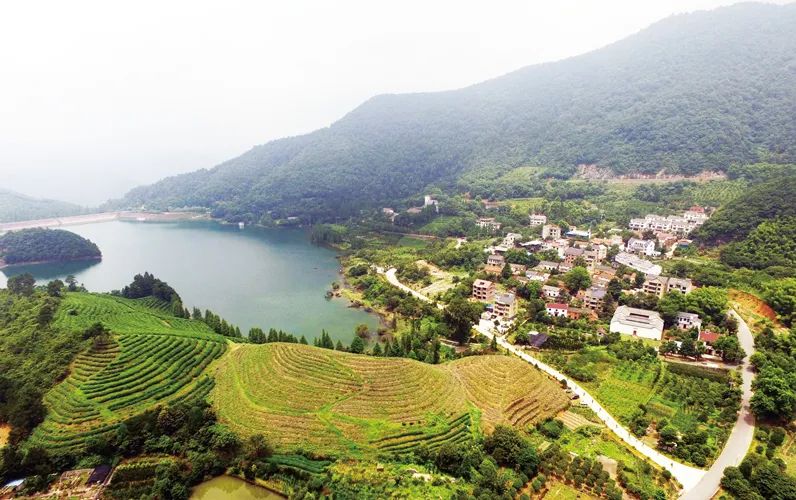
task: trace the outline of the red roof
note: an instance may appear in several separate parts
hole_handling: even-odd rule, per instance
[[[702,207],[698,205],[694,205],[688,210],[695,212],[704,213],[705,211],[706,210]]]
[[[547,305],[547,308],[559,309],[563,309],[564,310],[568,309],[568,305],[567,304],[559,303],[551,303]]]
[[[699,335],[699,340],[705,343],[710,344],[714,343],[720,337],[720,333],[709,331],[702,331]]]

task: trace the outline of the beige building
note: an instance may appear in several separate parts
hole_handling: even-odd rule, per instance
[[[506,293],[504,294],[496,294],[494,302],[494,311],[497,316],[502,319],[511,319],[515,317],[517,311],[516,298],[513,293]]]
[[[495,284],[490,281],[480,279],[476,279],[473,284],[472,295],[474,299],[484,302],[490,302],[493,300],[495,292]]]
[[[561,239],[561,230],[559,226],[551,224],[545,224],[542,228],[542,239]]]
[[[675,291],[686,294],[693,290],[693,285],[690,279],[661,276],[657,276],[647,275],[643,287],[644,292],[661,297],[665,294],[671,291]]]

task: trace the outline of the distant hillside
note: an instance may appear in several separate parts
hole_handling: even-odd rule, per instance
[[[32,198],[9,190],[0,189],[0,222],[11,222],[74,215],[82,213],[86,210],[77,205],[62,201]]]
[[[331,126],[306,135],[269,142],[214,168],[170,178],[130,192],[118,205],[213,207],[219,216],[251,220],[273,209],[276,216],[293,215],[321,218],[351,214],[358,209],[415,196],[431,185],[481,194],[479,185],[464,174],[482,171],[492,178],[522,166],[545,166],[537,175],[569,176],[582,164],[597,165],[618,174],[659,172],[691,174],[707,170],[725,170],[733,163],[796,161],[796,5],[742,4],[713,11],[670,17],[631,37],[584,55],[557,62],[526,67],[502,77],[454,91],[373,97]]]
[[[93,242],[69,231],[54,229],[27,229],[8,233],[0,237],[0,264],[6,264],[10,265],[39,262],[61,262],[88,259],[96,259],[101,258],[101,251]]]

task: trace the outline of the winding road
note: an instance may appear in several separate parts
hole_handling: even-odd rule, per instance
[[[755,377],[748,359],[754,351],[754,340],[747,323],[732,309],[731,313],[738,321],[738,340],[748,356],[742,361],[742,402],[740,412],[726,444],[720,455],[708,470],[699,469],[675,461],[642,442],[625,428],[613,417],[584,389],[574,381],[557,370],[511,344],[505,338],[498,336],[496,341],[503,348],[560,381],[565,381],[572,392],[580,397],[581,401],[590,407],[612,432],[627,444],[660,466],[670,471],[683,487],[681,498],[685,500],[700,500],[712,497],[719,488],[724,469],[729,466],[736,466],[742,461],[752,442],[754,431],[754,418],[750,406],[752,380]],[[397,279],[395,267],[386,271],[378,269],[391,284],[423,301],[432,302],[429,298],[405,285]],[[480,333],[491,339],[495,336],[492,329],[493,324],[489,321],[482,321],[474,328]]]

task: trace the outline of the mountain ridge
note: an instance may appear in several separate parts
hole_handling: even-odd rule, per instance
[[[508,74],[456,90],[373,96],[327,128],[262,144],[213,168],[173,177],[132,190],[119,204],[161,207],[194,205],[215,208],[222,214],[248,218],[272,211],[283,214],[355,213],[357,208],[404,199],[432,186],[455,189],[463,174],[489,167],[502,173],[523,166],[543,166],[571,176],[579,164],[594,164],[619,174],[659,172],[693,174],[708,170],[724,171],[733,163],[796,161],[796,144],[796,36],[789,27],[796,25],[796,5],[741,4],[720,9],[668,17],[637,33],[595,51],[559,61],[523,67]]]

